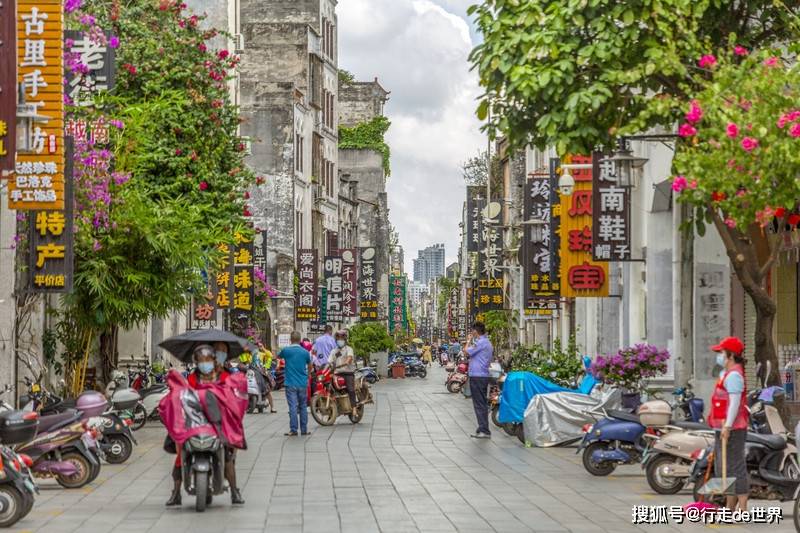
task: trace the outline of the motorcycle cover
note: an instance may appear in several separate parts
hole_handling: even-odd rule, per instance
[[[167,381],[170,391],[159,403],[159,414],[171,438],[180,446],[189,438],[196,435],[216,435],[218,431],[209,423],[205,413],[207,404],[205,391],[210,391],[216,398],[222,415],[221,426],[223,440],[231,447],[246,449],[246,442],[244,436],[243,421],[248,402],[246,378],[240,373],[231,374],[223,383],[199,384],[196,390],[191,388],[185,378],[177,371],[173,369],[167,374]]]
[[[573,392],[560,392],[536,395],[525,411],[523,425],[526,441],[538,447],[547,447],[567,444],[583,437],[582,427],[586,424],[595,422],[594,418],[584,412],[601,408],[608,409],[618,409],[621,404],[621,391],[617,388],[601,390],[597,389],[590,395]]]

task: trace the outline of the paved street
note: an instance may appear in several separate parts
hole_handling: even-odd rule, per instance
[[[117,466],[104,465],[99,479],[85,490],[67,491],[46,480],[33,511],[14,531],[61,533],[76,531],[107,532],[272,532],[486,532],[565,531],[584,532],[639,531],[631,522],[631,506],[685,504],[689,494],[660,498],[651,492],[638,467],[630,467],[605,480],[587,475],[573,449],[526,449],[516,440],[495,431],[492,441],[476,441],[467,436],[474,428],[470,403],[461,396],[445,393],[442,371],[436,367],[427,379],[384,380],[375,386],[376,405],[369,407],[363,423],[353,426],[344,418],[333,428],[320,428],[311,420],[311,438],[284,438],[288,425],[282,393],[277,395],[279,414],[249,415],[247,421],[250,449],[239,455],[238,469],[247,504],[232,510],[226,493],[204,514],[196,514],[185,494],[183,509],[165,509],[172,457],[162,452],[163,430],[154,423],[136,434],[142,440],[129,464]],[[722,526],[730,531],[795,531],[784,504],[786,520],[779,526]],[[700,530],[701,526],[658,526],[642,528],[646,531]]]

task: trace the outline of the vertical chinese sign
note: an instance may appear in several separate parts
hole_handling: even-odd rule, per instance
[[[522,253],[527,283],[526,299],[528,308],[536,309],[557,307],[560,290],[557,231],[560,220],[560,204],[558,200],[556,167],[558,160],[554,159],[551,163],[550,173],[531,173],[525,187],[524,205],[524,219],[529,223],[525,226]]]
[[[8,182],[9,208],[19,210],[65,210],[64,151],[63,66],[63,9],[61,0],[19,0],[17,11],[18,58],[18,83],[22,85],[26,106],[40,118],[33,122],[30,151],[18,154],[16,160],[16,177]]]
[[[94,94],[112,89],[115,71],[115,57],[114,48],[108,46],[107,42],[111,35],[108,31],[104,43],[101,38],[92,37],[87,32],[69,30],[65,31],[65,46],[68,57],[72,57],[86,67],[84,72],[74,72],[69,68],[66,73],[67,96],[73,106],[84,107],[92,105]]]
[[[211,278],[211,290],[216,309],[227,309],[231,306],[232,298],[232,290],[233,254],[232,247],[226,243],[222,243],[217,246],[219,257],[215,266],[213,275]]]
[[[16,36],[17,31],[16,14],[16,0],[5,0],[0,3],[0,174],[14,170],[15,166],[16,135],[17,61]]]
[[[343,284],[342,299],[342,313],[344,317],[354,317],[358,316],[357,310],[358,298],[358,283],[357,279],[358,269],[358,262],[357,249],[354,248],[340,249],[342,260],[342,280]]]
[[[467,248],[469,253],[476,253],[481,250],[482,234],[483,228],[482,211],[485,206],[485,201],[480,197],[483,187],[473,186],[467,186],[467,203],[466,207],[467,213]]]
[[[476,305],[476,319],[482,321],[486,312],[494,310],[502,310],[504,306],[504,285],[501,254],[502,242],[499,217],[501,212],[501,205],[496,202],[483,202],[484,208],[480,211],[481,225],[481,237],[479,242],[477,291],[473,292]]]
[[[560,250],[561,272],[561,295],[567,297],[603,297],[609,295],[608,263],[594,261],[592,255],[592,170],[574,170],[575,187],[571,195],[561,197],[561,237]],[[576,164],[591,164],[591,157],[583,156],[573,156],[571,163]]]
[[[404,333],[407,331],[406,312],[406,278],[403,276],[390,276],[389,323],[390,332],[394,334],[397,333]]]
[[[359,316],[362,321],[373,321],[379,319],[378,314],[377,276],[376,267],[376,249],[373,247],[364,247],[359,249],[360,253],[359,278],[358,280],[359,284],[360,310]]]
[[[343,260],[341,256],[325,256],[324,268],[326,307],[326,323],[341,323],[343,318],[343,297],[344,293],[343,274]]]
[[[255,296],[253,256],[254,258],[254,243],[252,237],[237,232],[234,236],[235,245],[233,254],[232,305],[232,321],[236,322],[243,328],[247,326],[253,313]]]
[[[319,299],[318,294],[317,265],[317,251],[314,249],[300,249],[297,253],[297,274],[298,278],[296,310],[296,320],[301,321],[311,321],[317,319],[317,311]]]
[[[593,254],[594,261],[611,261],[622,262],[631,260],[630,249],[631,234],[630,229],[630,212],[631,206],[630,189],[619,186],[614,163],[599,153],[594,153],[593,158],[593,196],[592,200],[593,220],[592,232]]]
[[[504,283],[502,278],[482,278],[478,280],[478,288],[472,293],[475,294],[474,300],[476,307],[476,315],[475,317],[477,321],[485,321],[485,313],[489,311],[502,310],[504,307]]]
[[[230,295],[229,290],[231,271],[231,250],[229,245],[222,243],[217,246],[218,257],[213,264],[209,266],[205,277],[206,283],[206,293],[193,296],[191,313],[192,321],[192,328],[196,329],[212,327],[217,322],[217,308],[227,308],[230,304]]]

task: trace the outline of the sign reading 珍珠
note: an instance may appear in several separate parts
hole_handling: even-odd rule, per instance
[[[27,109],[41,119],[34,120],[30,138],[30,151],[18,154],[16,160],[15,175],[8,183],[8,208],[19,210],[65,210],[63,86],[63,2],[59,0],[19,0],[17,7],[17,40],[18,82],[22,88]]]
[[[371,321],[378,320],[378,280],[376,260],[376,251],[375,247],[364,247],[359,249],[360,254],[359,275],[359,285],[360,309],[359,316],[362,321]]]
[[[630,188],[619,186],[614,163],[609,159],[604,157],[602,153],[594,153],[593,158],[592,224],[592,252],[594,261],[615,261],[620,262],[631,261],[630,244],[631,237],[630,224],[630,211],[631,207]]]

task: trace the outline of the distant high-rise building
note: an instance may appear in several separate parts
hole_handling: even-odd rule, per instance
[[[435,244],[422,250],[418,250],[418,258],[413,260],[414,276],[414,281],[423,284],[428,284],[429,281],[436,279],[444,275],[445,271],[445,248],[444,244]]]

